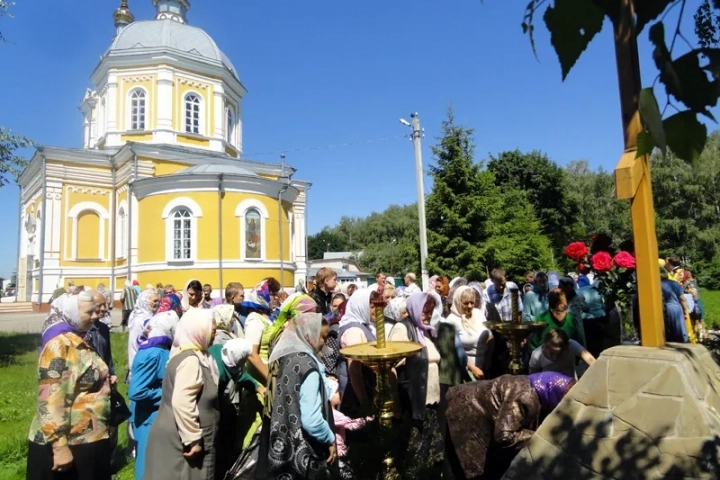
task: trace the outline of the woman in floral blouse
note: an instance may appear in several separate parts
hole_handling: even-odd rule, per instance
[[[39,383],[36,414],[30,429],[27,474],[27,480],[47,480],[59,478],[78,480],[111,480],[110,463],[112,449],[108,437],[108,419],[110,412],[110,388],[108,367],[96,352],[84,342],[85,332],[89,330],[97,316],[92,290],[74,295],[64,295],[55,300],[43,328],[42,347],[38,364],[38,379]]]

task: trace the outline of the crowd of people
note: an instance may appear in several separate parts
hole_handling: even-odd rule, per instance
[[[370,444],[365,427],[374,420],[375,372],[360,361],[343,358],[342,348],[376,340],[376,311],[371,305],[384,304],[385,337],[390,341],[412,341],[423,345],[421,352],[398,363],[393,371],[396,421],[410,428],[400,461],[406,475],[448,479],[495,478],[531,436],[543,418],[555,408],[585,368],[591,365],[604,347],[602,329],[608,315],[601,294],[588,277],[528,271],[520,288],[497,268],[482,282],[434,276],[424,292],[411,272],[398,287],[381,272],[370,287],[337,283],[337,273],[328,267],[318,270],[311,287],[288,295],[275,278],[266,278],[246,292],[241,282],[228,283],[222,298],[213,298],[211,286],[192,279],[182,291],[160,284],[141,289],[137,282],[127,282],[120,298],[122,313],[121,329],[128,332],[128,370],[116,373],[110,345],[112,296],[103,285],[92,288],[70,285],[55,292],[43,331],[39,363],[37,410],[29,435],[27,479],[110,479],[118,429],[126,419],[118,414],[118,373],[125,373],[130,407],[127,422],[136,479],[301,479],[358,478],[349,459],[350,451]],[[514,310],[526,320],[544,321],[547,327],[531,336],[524,346],[529,375],[507,375],[508,346],[490,322],[509,321]],[[689,284],[687,274],[672,268],[663,282],[663,296],[671,288],[681,305]],[[695,283],[694,306],[701,305]],[[514,289],[522,300],[513,307]]]

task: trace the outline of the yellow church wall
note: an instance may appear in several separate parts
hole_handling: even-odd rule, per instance
[[[60,266],[107,267],[112,263],[101,259],[109,256],[108,241],[112,232],[110,221],[100,218],[93,210],[87,210],[81,213],[76,220],[67,217],[67,213],[76,205],[82,202],[91,202],[99,205],[109,212],[110,218],[115,217],[111,211],[112,192],[110,189],[96,188],[66,184],[64,190],[62,198],[62,212],[60,229],[62,233],[60,241],[61,254],[60,259]],[[73,239],[74,221],[78,222],[77,252],[72,251]],[[104,240],[101,250],[99,244],[99,235],[101,224],[104,228]]]
[[[194,146],[207,147],[209,146],[210,142],[209,140],[203,138],[199,138],[193,134],[185,134],[179,133],[176,138],[178,143]]]
[[[241,269],[223,268],[223,285],[219,285],[219,270],[213,269],[157,270],[140,272],[136,275],[141,286],[150,283],[154,285],[159,281],[165,285],[172,284],[178,290],[182,290],[190,279],[198,279],[202,284],[209,283],[216,290],[224,289],[228,282],[241,282],[246,289],[251,289],[264,278],[273,277],[280,280],[280,269]],[[284,286],[291,289],[294,285],[294,272],[286,269],[283,280]]]
[[[152,133],[146,133],[130,133],[121,135],[121,142],[125,143],[126,142],[137,142],[150,141],[153,137]]]
[[[225,150],[226,154],[227,154],[236,158],[238,158],[238,154],[237,150],[232,147],[228,146],[226,146]]]
[[[124,288],[124,284],[127,279],[126,275],[121,277],[116,277],[115,282],[115,290],[118,291],[122,291]]]
[[[157,123],[157,107],[156,76],[153,74],[147,74],[141,75],[136,74],[132,75],[118,75],[118,82],[120,86],[118,93],[118,104],[116,120],[116,125],[120,126],[120,130],[130,130],[130,99],[129,95],[132,90],[136,88],[141,88],[145,90],[146,94],[146,120],[145,129],[152,129],[156,127]]]
[[[101,222],[103,221],[96,212],[88,211],[83,211],[77,218],[77,227],[78,233],[76,258],[79,260],[98,260],[104,257],[104,245],[99,245],[98,239],[100,235]]]
[[[180,163],[153,159],[154,160],[150,160],[154,163],[155,169],[155,174],[156,176],[172,174],[189,167],[189,165]]]

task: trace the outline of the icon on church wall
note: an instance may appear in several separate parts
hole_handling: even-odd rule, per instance
[[[255,209],[251,209],[247,211],[245,218],[245,258],[250,259],[261,259],[261,244],[262,238],[260,213]]]

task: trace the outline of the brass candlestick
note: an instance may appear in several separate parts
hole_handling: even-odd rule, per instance
[[[519,291],[517,287],[510,288],[511,304],[511,318],[510,322],[497,322],[499,323],[488,322],[484,323],[487,327],[498,332],[507,339],[510,346],[511,361],[508,366],[509,372],[513,375],[521,375],[526,373],[526,369],[522,359],[522,342],[535,332],[543,330],[548,325],[544,322],[523,322],[522,314],[520,311]]]
[[[376,389],[376,407],[378,411],[379,424],[383,433],[387,438],[391,431],[394,408],[394,402],[392,389],[390,381],[390,372],[399,361],[417,353],[423,348],[421,344],[413,342],[386,342],[385,336],[384,313],[385,304],[381,290],[370,295],[376,325],[377,341],[351,346],[341,350],[341,354],[348,359],[360,361],[374,370],[377,376]],[[398,478],[394,465],[394,460],[392,453],[388,450],[383,461],[382,479],[389,480]]]

